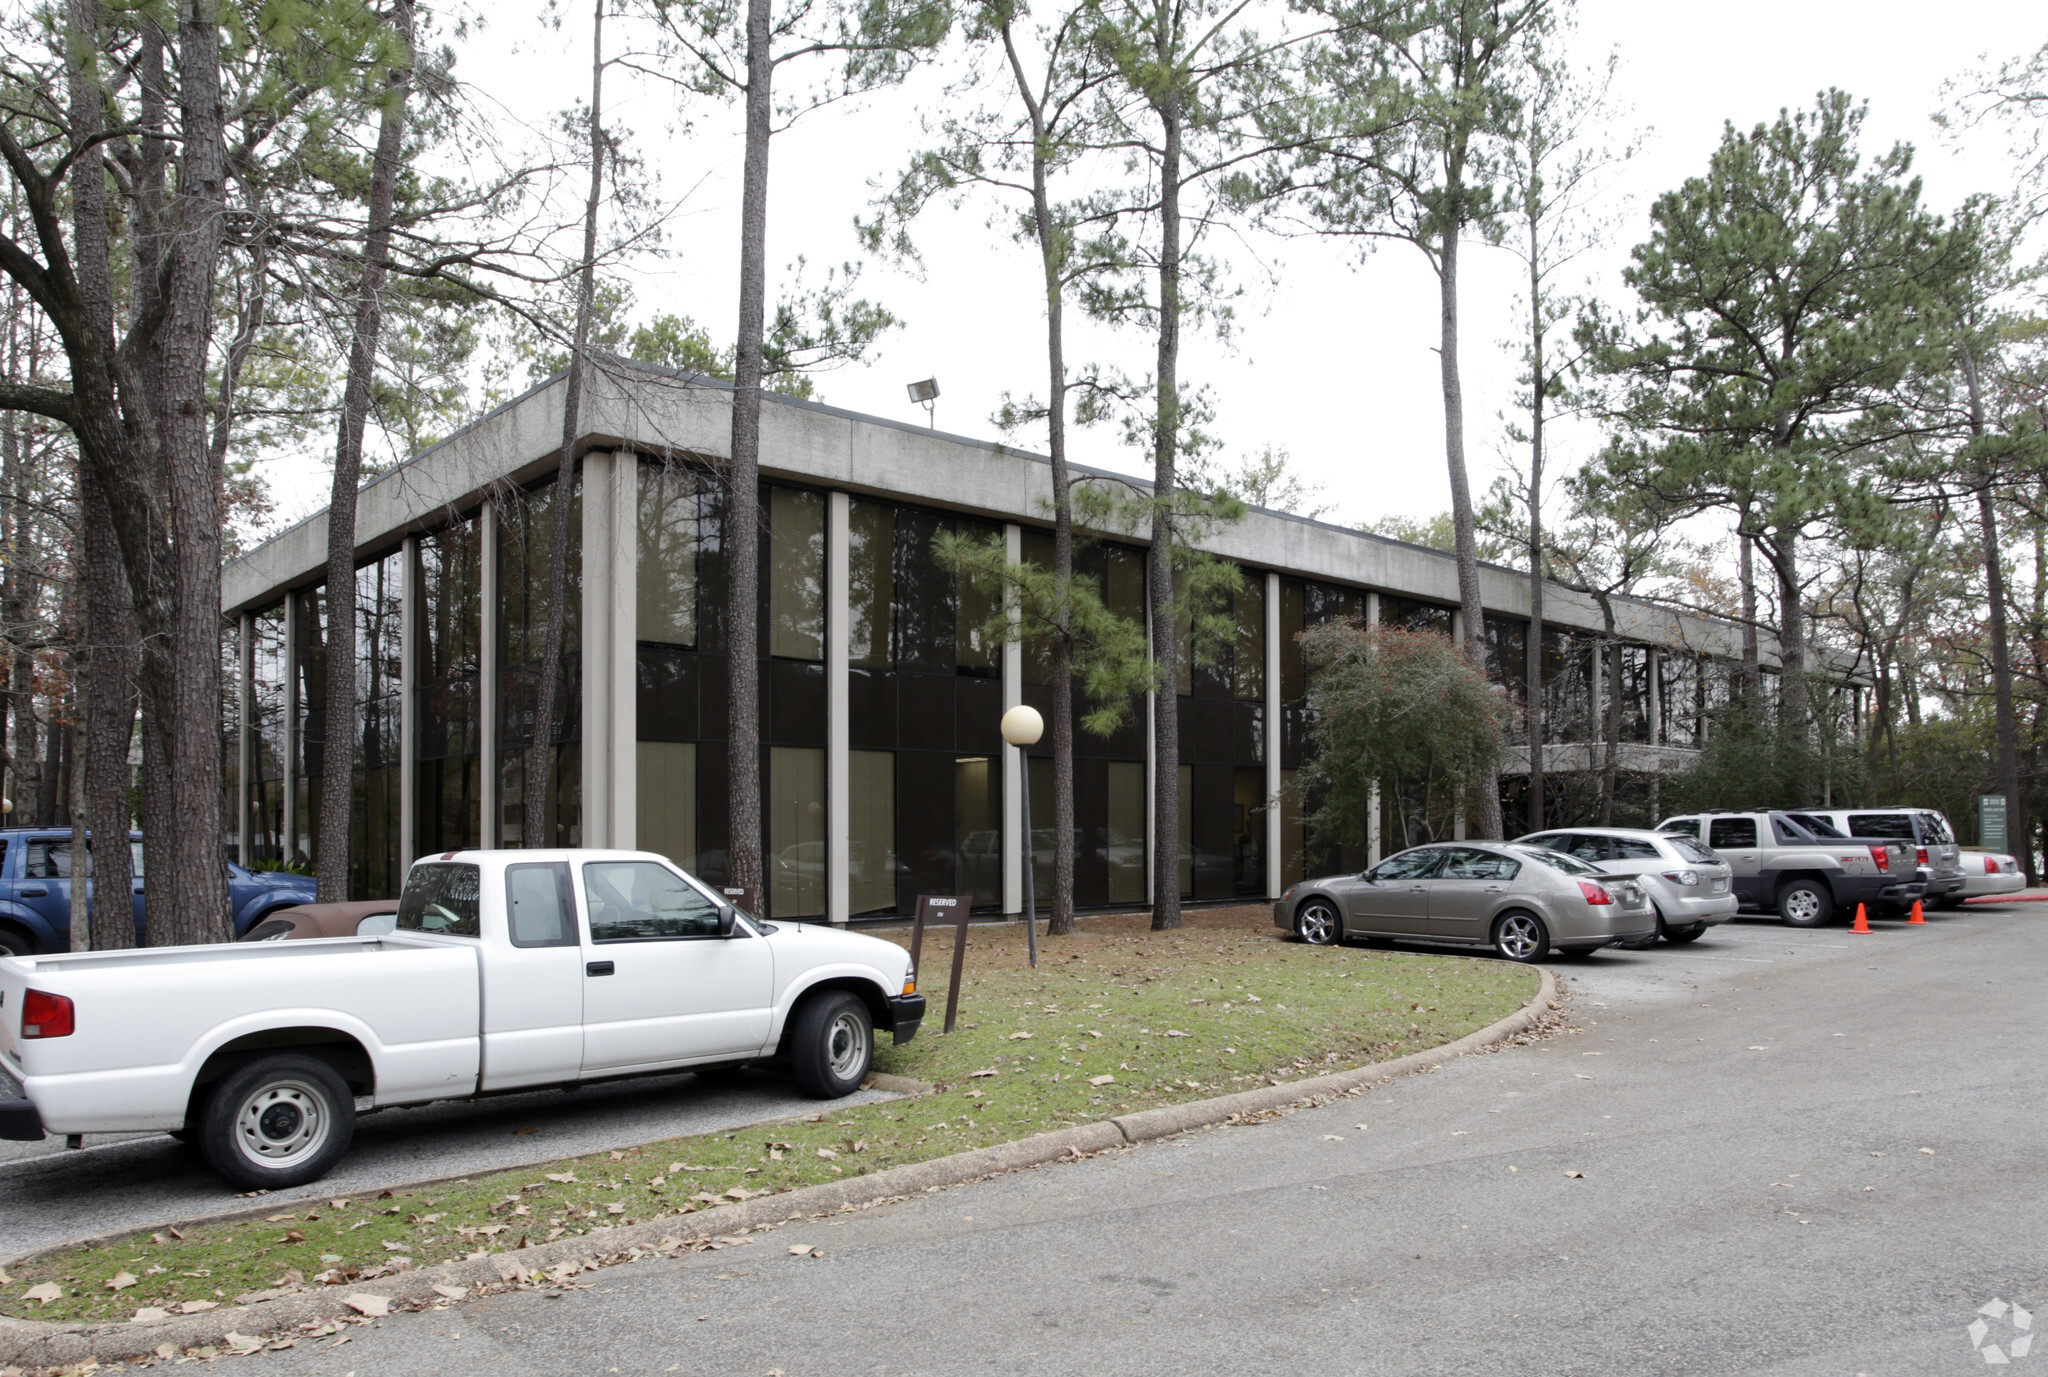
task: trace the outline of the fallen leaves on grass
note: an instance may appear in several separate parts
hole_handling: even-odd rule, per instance
[[[1105,1086],[1115,1083],[1115,1076],[1108,1073],[1088,1078],[1088,1083],[1093,1086]]]
[[[24,1293],[26,1299],[38,1301],[44,1306],[63,1297],[63,1289],[58,1284],[46,1282],[33,1287]]]
[[[107,1289],[117,1291],[129,1288],[137,1284],[138,1280],[134,1275],[124,1269],[118,1272],[104,1283]]]

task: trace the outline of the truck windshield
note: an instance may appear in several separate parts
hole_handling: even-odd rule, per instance
[[[397,930],[469,937],[479,937],[480,869],[475,864],[453,863],[416,864],[408,876],[400,901],[396,923]]]

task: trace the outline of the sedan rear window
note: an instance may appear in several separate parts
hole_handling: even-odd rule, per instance
[[[458,863],[416,864],[409,873],[399,903],[396,930],[471,937],[480,936],[479,916],[480,870],[476,864]]]

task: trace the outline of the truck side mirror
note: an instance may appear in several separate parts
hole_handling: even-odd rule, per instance
[[[736,924],[736,910],[730,904],[721,904],[718,909],[719,935],[723,938],[729,938],[733,936]]]

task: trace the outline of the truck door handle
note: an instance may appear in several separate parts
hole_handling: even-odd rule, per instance
[[[592,977],[613,975],[615,971],[615,965],[613,961],[608,960],[604,961],[593,961],[586,964],[586,974]]]
[[[36,887],[24,887],[19,890],[19,894],[24,898],[47,897],[48,891],[45,887],[38,886]]]

